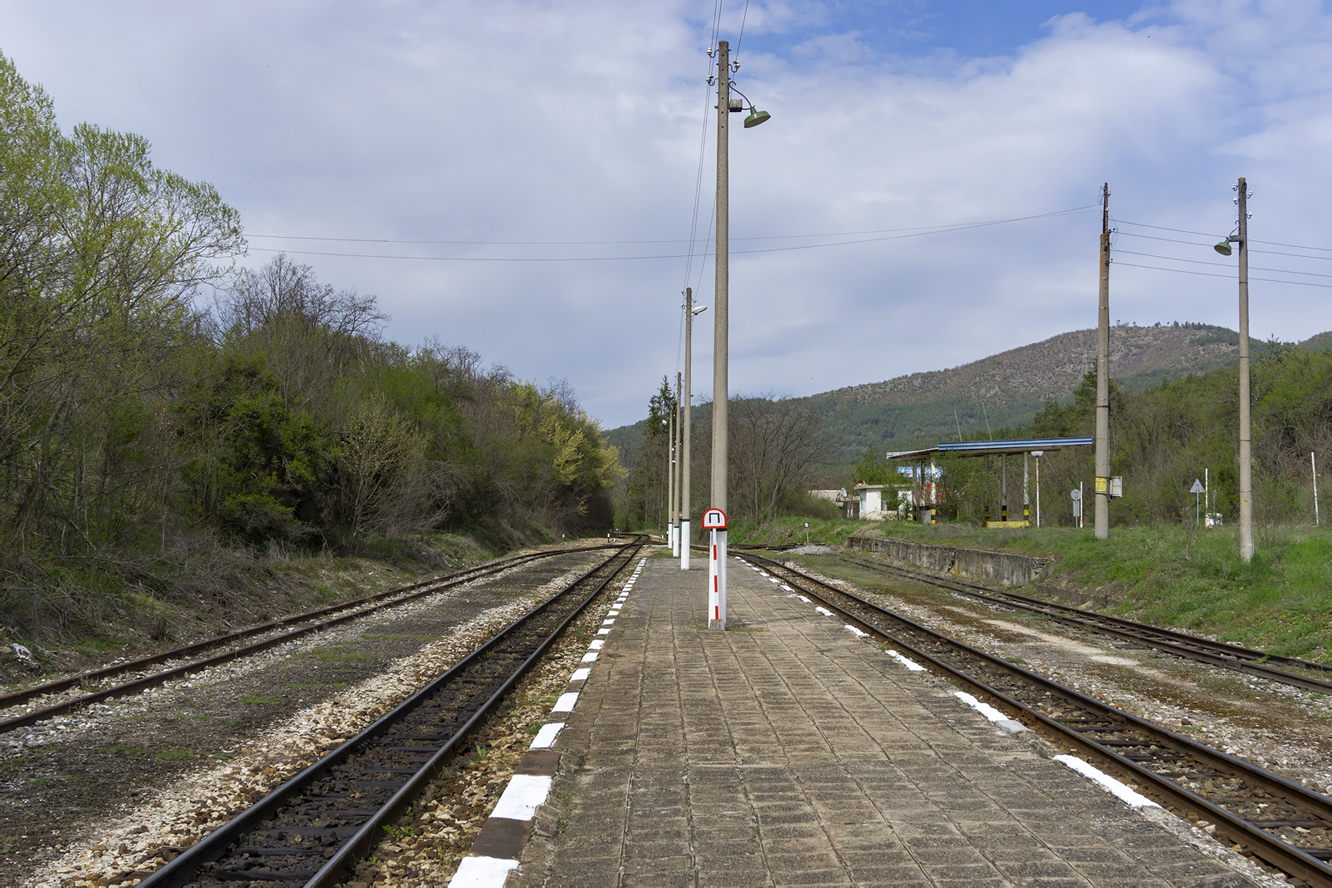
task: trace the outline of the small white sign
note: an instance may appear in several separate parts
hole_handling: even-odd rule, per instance
[[[1195,494],[1195,495],[1204,493],[1205,489],[1199,480],[1195,479],[1189,492]]]
[[[706,530],[716,529],[724,531],[727,527],[727,519],[725,514],[722,510],[714,508],[710,508],[703,513],[702,520],[702,528]]]

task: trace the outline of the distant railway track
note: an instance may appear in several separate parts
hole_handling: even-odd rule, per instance
[[[989,699],[994,705],[1064,749],[1088,755],[1188,821],[1208,821],[1220,837],[1278,870],[1312,885],[1332,885],[1332,799],[1286,779],[1129,714],[919,624],[855,595],[771,560],[747,554],[743,558],[898,650],[949,679]]]
[[[1273,654],[1046,601],[1001,590],[996,590],[872,560],[841,555],[840,560],[918,582],[931,585],[1002,607],[1043,614],[1060,623],[1109,635],[1180,657],[1239,671],[1269,680],[1332,695],[1332,666],[1296,658]]]
[[[365,596],[357,599],[251,626],[156,654],[70,675],[0,696],[0,714],[44,697],[92,686],[89,691],[33,708],[21,713],[0,718],[0,734],[31,725],[103,700],[132,695],[208,668],[253,655],[310,634],[371,615],[482,578],[490,576],[543,559],[577,552],[605,550],[608,544],[532,553],[501,559],[449,574]]]
[[[325,886],[337,884],[357,858],[373,847],[387,825],[404,809],[564,630],[636,556],[645,542],[641,538],[617,548],[611,556],[509,627],[352,739],[312,765],[140,883],[144,888],[255,883],[276,886]]]

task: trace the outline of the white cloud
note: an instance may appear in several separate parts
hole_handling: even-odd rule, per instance
[[[1253,186],[1253,238],[1324,245],[1329,176],[1323,162],[1332,134],[1332,22],[1317,3],[1183,2],[1116,24],[1077,14],[1059,17],[1010,55],[971,59],[943,50],[908,59],[874,43],[873,29],[837,30],[820,4],[751,4],[736,83],[774,119],[756,130],[731,129],[732,390],[806,393],[959,363],[1094,322],[1099,212],[827,249],[756,253],[738,251],[809,243],[743,237],[879,230],[1008,218],[1094,204],[1106,180],[1116,218],[1224,235],[1234,218],[1229,183],[1246,174]],[[39,5],[0,0],[1,48],[25,76],[48,86],[65,126],[85,119],[149,136],[160,165],[215,184],[255,233],[453,241],[660,241],[688,237],[705,105],[710,3],[239,3],[219,4],[51,2]],[[536,263],[426,262],[299,256],[333,285],[377,293],[394,320],[389,335],[410,343],[430,335],[471,348],[529,378],[567,377],[591,411],[613,426],[639,417],[660,376],[676,372],[683,260]],[[1234,326],[1234,281],[1129,268],[1168,262],[1122,255],[1112,275],[1112,317],[1139,321],[1202,320]],[[684,244],[509,246],[288,242],[295,250],[424,256],[598,256],[681,254]],[[1322,290],[1254,283],[1254,334],[1298,338],[1332,326]],[[1194,270],[1233,273],[1208,248],[1131,238],[1125,228],[1117,248],[1212,261]],[[696,389],[710,388],[711,315],[695,328]],[[707,229],[714,177],[709,134],[698,234]],[[690,282],[710,304],[713,268],[696,264]],[[889,28],[910,33],[917,25],[905,14]],[[724,34],[735,34],[737,8],[726,12]]]

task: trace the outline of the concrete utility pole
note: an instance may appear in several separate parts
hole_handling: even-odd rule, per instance
[[[730,74],[729,43],[723,40],[718,43],[718,68],[716,204],[715,294],[711,477],[711,507],[727,513],[728,467],[728,353],[729,319],[728,289],[729,283],[729,203],[728,122],[730,107]],[[726,530],[713,531],[712,552],[710,558],[709,629],[725,630],[726,613]]]
[[[691,538],[691,442],[692,384],[691,375],[692,357],[691,353],[693,305],[691,288],[685,288],[685,356],[683,389],[681,400],[683,406],[682,429],[682,445],[683,451],[681,463],[682,470],[681,495],[681,537],[680,566],[682,570],[690,570],[689,542]]]
[[[667,452],[668,456],[667,471],[668,502],[667,543],[675,555],[676,497],[675,472],[675,428],[676,416],[673,412],[668,414],[668,439]]]
[[[674,545],[678,547],[682,545],[680,536],[681,498],[680,488],[681,474],[681,448],[680,444],[681,422],[681,412],[680,399],[682,384],[681,372],[677,371],[676,400],[674,419],[674,429],[672,440],[674,473],[672,487],[675,503],[672,528]],[[678,548],[672,551],[673,556],[678,554]]]
[[[1109,422],[1109,288],[1110,248],[1108,221],[1108,182],[1103,187],[1103,229],[1101,237],[1098,312],[1097,395],[1095,418],[1095,441],[1094,532],[1097,539],[1108,539],[1108,506],[1110,498]]]
[[[1245,178],[1240,177],[1237,186],[1239,266],[1239,424],[1240,547],[1242,561],[1249,563],[1254,555],[1252,480],[1249,325],[1249,306],[1247,252],[1247,188]]]

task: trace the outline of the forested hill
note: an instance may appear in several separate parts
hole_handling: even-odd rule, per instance
[[[955,368],[921,372],[796,399],[826,415],[825,427],[836,442],[828,463],[834,469],[852,463],[866,448],[905,449],[963,437],[985,436],[989,430],[1028,424],[1049,399],[1066,402],[1095,360],[1096,330],[1086,328],[1009,350]],[[1227,328],[1194,322],[1149,327],[1119,326],[1111,328],[1111,373],[1117,384],[1129,390],[1145,390],[1166,381],[1233,364],[1238,353],[1238,333]],[[628,464],[642,436],[642,423],[611,430],[608,438],[626,453]],[[1322,333],[1300,345],[1311,350],[1332,349],[1332,334]],[[1255,360],[1266,351],[1266,343],[1250,341]]]
[[[948,440],[986,434],[991,429],[1028,423],[1048,400],[1066,401],[1095,360],[1096,330],[1088,329],[1063,334],[951,369],[916,373],[880,382],[845,388],[807,398],[810,404],[828,415],[828,427],[839,443],[838,462],[871,447],[901,449]],[[1131,390],[1144,390],[1166,380],[1203,372],[1235,362],[1238,350],[1238,333],[1226,328],[1204,324],[1186,323],[1148,327],[1116,326],[1110,330],[1110,371],[1117,384]],[[1264,343],[1251,343],[1256,357],[1265,349]]]

